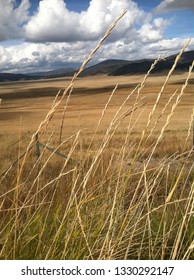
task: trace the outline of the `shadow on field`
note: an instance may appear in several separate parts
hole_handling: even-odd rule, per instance
[[[2,93],[0,94],[0,98],[8,100],[9,99],[18,99],[46,97],[53,96],[54,98],[58,92],[62,88],[52,87],[47,87],[43,88],[37,88],[20,90],[8,93]],[[94,88],[90,88],[84,87],[78,88],[74,88],[72,94],[74,95],[78,95],[82,94],[86,95],[91,94],[111,93],[115,86],[106,86],[108,87]],[[138,83],[131,83],[133,84],[129,84],[119,85],[119,89],[132,89],[136,87]],[[62,89],[60,96],[61,95],[65,89]]]

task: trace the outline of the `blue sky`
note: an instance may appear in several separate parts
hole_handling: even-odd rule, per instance
[[[66,0],[65,2],[66,4],[68,9],[74,11],[79,12],[83,10],[87,10],[88,6],[89,6],[90,0],[80,0],[82,1],[76,0]],[[39,5],[40,0],[31,0],[31,9],[30,9],[32,13],[36,11]],[[18,3],[22,1],[21,0],[17,0]]]
[[[173,19],[173,23],[166,32],[166,35],[173,36],[184,36],[185,32],[187,32],[188,36],[191,36],[193,31],[194,21],[194,15],[192,10],[188,8],[186,9],[176,10],[170,11],[167,13],[162,13],[163,18],[169,19]],[[89,5],[90,1],[91,0],[65,0],[68,9],[72,11],[80,12],[85,10],[86,11]],[[161,0],[135,0],[139,7],[147,12],[150,12],[162,2]],[[31,7],[30,12],[33,13],[36,11],[39,5],[40,0],[31,0]],[[17,0],[18,4],[22,0]]]
[[[159,55],[166,56],[178,52],[182,47],[187,39],[190,38],[191,42],[188,49],[194,49],[194,0],[83,0],[81,1],[75,0],[0,0],[0,72],[20,72],[24,73],[29,72],[50,70],[67,66],[80,64],[91,50],[97,43],[115,19],[125,9],[127,13],[93,59],[92,64],[110,58],[126,59],[130,60],[135,59],[139,59],[147,57],[154,58]]]

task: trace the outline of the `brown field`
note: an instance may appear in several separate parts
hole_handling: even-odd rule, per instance
[[[97,127],[98,122],[101,116],[107,102],[116,84],[118,84],[118,88],[115,92],[104,114],[98,130],[95,134],[95,139],[94,144],[101,141],[115,114],[127,97],[143,79],[144,75],[135,75],[133,76],[122,76],[118,77],[100,76],[81,78],[76,80],[73,91],[69,100],[66,98],[57,110],[48,127],[46,133],[42,135],[41,141],[45,143],[50,135],[54,133],[51,142],[51,146],[54,147],[59,144],[59,135],[64,107],[67,101],[68,103],[65,113],[62,141],[81,130],[80,138],[83,145],[82,149],[87,149]],[[25,150],[31,137],[47,114],[52,105],[54,98],[59,90],[64,89],[69,85],[71,78],[58,78],[58,79],[10,82],[1,83],[0,99],[2,97],[2,103],[0,111],[0,123],[1,151],[8,152],[4,149],[22,137],[21,152]],[[125,137],[127,128],[131,127],[130,136],[139,138],[148,121],[149,114],[152,110],[157,98],[166,78],[166,75],[157,76],[153,75],[148,77],[147,81],[138,98],[139,102],[138,104],[139,108],[120,122],[118,127],[114,136],[114,141],[109,146],[109,150],[120,150],[120,139]],[[182,148],[183,151],[192,145],[192,134],[191,132],[185,147],[185,140],[188,134],[189,125],[191,118],[194,98],[193,77],[191,77],[190,81],[180,101],[173,114],[169,124],[165,130],[162,144],[161,158],[166,154],[174,153]],[[179,73],[173,75],[165,88],[149,126],[146,132],[149,134],[172,94],[177,90],[176,94],[173,98],[160,119],[152,133],[152,137],[157,138],[176,99],[187,76],[187,73]],[[137,95],[137,89],[130,97],[119,114],[130,108],[135,102]],[[5,158],[11,158],[2,152],[3,161],[0,170],[4,170],[7,165],[12,163]],[[15,159],[17,155],[18,144],[9,153],[15,153]],[[67,153],[70,146],[60,148],[62,152]],[[95,144],[91,150],[92,153],[96,148]],[[76,151],[76,157],[79,151]]]
[[[108,124],[113,116],[127,96],[143,78],[142,74],[134,76],[125,76],[119,77],[97,76],[77,79],[65,116],[64,133],[66,136],[83,128],[89,133],[94,128],[111,93],[117,83],[119,84],[118,88],[113,97],[102,123],[102,128]],[[0,98],[2,98],[2,105],[0,111],[0,120],[1,134],[7,135],[12,134],[17,135],[21,131],[27,131],[34,132],[50,108],[58,90],[66,88],[70,82],[70,78],[55,79],[35,81],[8,82],[1,83],[0,88]],[[166,76],[150,76],[140,94],[143,99],[140,103],[143,104],[143,113],[141,108],[135,112],[132,119],[132,124],[142,111],[142,114],[135,126],[135,132],[139,132],[146,123],[147,117],[155,103],[158,94],[165,80]],[[193,77],[191,78],[180,103],[176,109],[168,130],[173,132],[180,133],[187,131],[192,112],[194,97]],[[187,74],[181,73],[172,76],[164,91],[153,119],[154,122],[171,95],[178,89],[179,93]],[[58,131],[65,101],[59,108],[50,126],[50,129]],[[124,109],[129,108],[134,103],[137,93],[136,91],[129,99]],[[169,112],[171,105],[164,115],[164,119]],[[161,128],[163,121],[161,121],[156,130]],[[124,123],[129,121],[127,118]],[[172,102],[177,98],[175,96]]]
[[[0,259],[194,259],[194,254],[193,183],[192,115],[194,96],[193,73],[182,96],[181,89],[187,77],[188,73],[177,73],[172,75],[159,100],[156,101],[166,79],[166,75],[156,76],[150,75],[140,92],[133,89],[145,79],[143,75],[115,77],[97,76],[77,79],[70,97],[66,97],[57,109],[46,130],[41,130],[39,136],[40,142],[48,144],[69,157],[65,159],[42,149],[38,161],[36,149],[30,150],[21,160],[20,155],[26,150],[30,140],[51,107],[58,91],[68,87],[71,79],[67,78],[34,81],[6,82],[0,84],[0,96],[2,103],[0,110],[0,175]],[[64,107],[66,107],[63,129],[62,144],[59,138]],[[117,82],[118,87],[111,99],[109,99]],[[17,158],[18,163],[8,169]]]

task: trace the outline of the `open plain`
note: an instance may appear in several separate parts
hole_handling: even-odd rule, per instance
[[[187,73],[179,73],[172,75],[164,89],[162,88],[166,79],[166,75],[153,75],[148,77],[142,88],[141,85],[145,75],[120,76],[118,77],[104,76],[94,76],[82,78],[78,78],[75,82],[73,90],[70,95],[67,93],[48,125],[46,130],[41,136],[42,141],[45,143],[52,133],[52,137],[50,141],[52,146],[58,146],[60,142],[75,134],[79,131],[83,149],[87,150],[89,146],[92,154],[96,148],[96,143],[101,141],[109,128],[113,118],[121,116],[119,124],[114,134],[114,138],[109,145],[108,150],[114,150],[119,151],[121,143],[120,140],[126,138],[126,132],[129,131],[130,139],[131,142],[140,138],[143,130],[154,139],[157,139],[160,134],[161,130],[166,123],[168,116],[173,108],[173,113],[168,124],[165,128],[162,141],[160,141],[161,151],[159,151],[160,157],[165,156],[165,153],[172,154],[178,151],[187,149],[192,146],[192,130],[191,126],[194,95],[193,76],[191,76],[187,86],[182,95],[181,91],[187,77]],[[7,82],[1,83],[0,97],[2,101],[0,112],[0,124],[1,150],[7,152],[6,148],[21,139],[20,144],[21,153],[25,151],[27,144],[51,108],[56,95],[60,90],[59,98],[70,83],[71,78],[59,78],[57,79],[52,79],[12,82]],[[2,153],[3,161],[1,165],[1,171],[3,171],[7,165],[11,164],[10,157]],[[10,152],[12,155],[11,160],[17,157],[18,147],[16,144]],[[60,150],[66,154],[69,150],[70,146],[61,147]],[[156,107],[155,106],[159,93],[162,92]],[[79,149],[73,152],[79,157]],[[93,145],[93,149],[90,143],[92,138],[94,138]],[[63,128],[61,129],[63,114],[64,114]],[[176,101],[180,93],[181,97],[178,102]],[[117,84],[117,90],[113,90]],[[122,117],[122,113],[127,115]],[[138,92],[138,85],[140,89]],[[160,150],[158,145],[157,149]],[[150,122],[148,126],[149,118]]]
[[[180,72],[172,75],[166,85],[167,75],[151,75],[145,80],[143,75],[123,76],[116,77],[104,76],[85,77],[76,80],[72,91],[68,91],[52,116],[39,132],[39,141],[55,149],[48,151],[46,147],[40,147],[32,135],[36,132],[42,120],[44,120],[48,112],[61,97],[71,80],[70,78],[0,83],[0,97],[2,101],[0,109],[0,174],[0,227],[1,231],[0,248],[0,259],[7,259],[193,259],[193,152],[192,124],[193,116],[194,84],[193,73],[187,85],[186,80],[189,74]],[[54,152],[59,152],[67,157],[64,158]]]
[[[109,98],[116,84],[118,84],[118,88],[113,96],[103,120],[102,126],[106,125],[112,118],[125,99],[143,79],[143,75],[113,77],[105,76],[95,76],[77,79],[68,104],[65,117],[64,132],[67,136],[70,133],[75,133],[78,128],[82,128],[91,132],[91,128],[93,128],[98,121],[103,109]],[[21,130],[34,132],[37,128],[41,121],[46,115],[51,106],[55,96],[59,90],[64,90],[70,82],[70,78],[60,78],[56,79],[12,82],[5,82],[0,84],[0,96],[2,103],[0,113],[0,125],[2,134],[13,134],[16,136]],[[149,77],[144,87],[140,92],[140,96],[142,107],[135,112],[132,123],[134,122],[142,110],[142,115],[136,123],[135,131],[137,132],[145,125],[147,118],[153,107],[166,78],[166,75],[156,76]],[[193,105],[194,91],[193,85],[194,81],[192,76],[189,83],[173,116],[168,129],[178,133],[188,130],[188,124],[191,117]],[[172,100],[172,104],[184,84],[187,73],[179,73],[173,75],[164,90],[161,97],[153,119],[155,121],[157,117],[172,94],[177,90],[177,93]],[[57,130],[60,125],[61,115],[67,98],[65,98],[52,121],[52,129]],[[133,105],[137,95],[137,89],[131,96],[125,105],[125,109]],[[170,112],[171,106],[169,105],[165,112],[165,116]],[[156,128],[160,129],[163,122],[161,121]],[[128,118],[125,123],[129,120]]]

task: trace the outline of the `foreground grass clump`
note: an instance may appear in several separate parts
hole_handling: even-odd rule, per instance
[[[160,157],[149,158],[149,152],[147,151],[147,158],[141,156],[144,146],[140,147],[140,143],[125,145],[126,138],[119,149],[111,154],[108,147],[92,153],[85,151],[81,163],[77,164],[63,160],[56,159],[54,155],[45,166],[46,160],[42,154],[40,166],[33,157],[30,162],[36,162],[33,167],[26,164],[18,182],[18,168],[13,168],[2,181],[0,222],[1,234],[1,259],[190,259],[194,257],[192,248],[194,223],[193,216],[193,196],[194,192],[193,181],[194,176],[193,161],[191,151]]]
[[[111,31],[110,29],[97,47],[83,64],[79,71],[62,95],[58,94],[53,102],[52,107],[32,138],[22,146],[20,141],[17,151],[19,162],[2,174],[0,180],[0,259],[194,259],[194,188],[193,147],[191,143],[191,136],[192,120],[181,137],[174,135],[169,136],[167,129],[172,120],[173,115],[181,100],[190,78],[194,64],[190,68],[187,77],[180,90],[171,94],[166,102],[157,109],[168,82],[184,49],[178,55],[172,68],[166,77],[146,120],[146,124],[136,133],[136,126],[146,107],[141,92],[145,85],[148,77],[158,61],[156,60],[140,84],[130,92],[122,104],[118,104],[118,108],[112,119],[105,128],[101,129],[101,123],[109,108],[110,103],[117,87],[113,91],[103,109],[100,118],[94,125],[94,130],[86,140],[83,131],[79,130],[70,137],[65,137],[63,130],[63,124],[74,81],[91,57]],[[64,109],[60,131],[55,131],[50,135],[46,134],[48,126],[66,95],[68,95]],[[66,154],[67,158],[60,158],[53,152],[48,152],[44,147],[41,151],[40,157],[37,161],[37,152],[30,147],[36,142],[35,134],[39,132],[39,139],[41,143],[47,141],[48,146],[54,146],[56,150]],[[3,149],[5,163],[13,162],[13,147],[7,150]],[[126,106],[131,97],[134,101],[132,106]],[[24,156],[20,158],[24,145],[26,152]],[[137,117],[134,119],[134,111]]]
[[[119,130],[123,117],[127,118],[128,114],[121,112],[105,130],[101,132],[101,137],[97,136],[97,129],[86,142],[80,132],[65,140],[56,148],[67,155],[67,159],[61,159],[53,153],[49,153],[43,148],[39,162],[33,149],[1,178],[0,211],[0,221],[1,237],[0,241],[1,259],[194,259],[194,253],[193,249],[194,227],[193,209],[194,189],[193,151],[191,145],[182,138],[167,136],[161,132],[150,135],[152,128],[144,128],[134,138],[131,121],[123,132]],[[13,161],[13,152],[11,148],[6,152],[8,160]],[[48,141],[48,145],[55,136],[51,135]],[[18,148],[14,154],[20,153]],[[65,145],[66,151],[62,150]],[[175,102],[171,106],[175,106]]]

